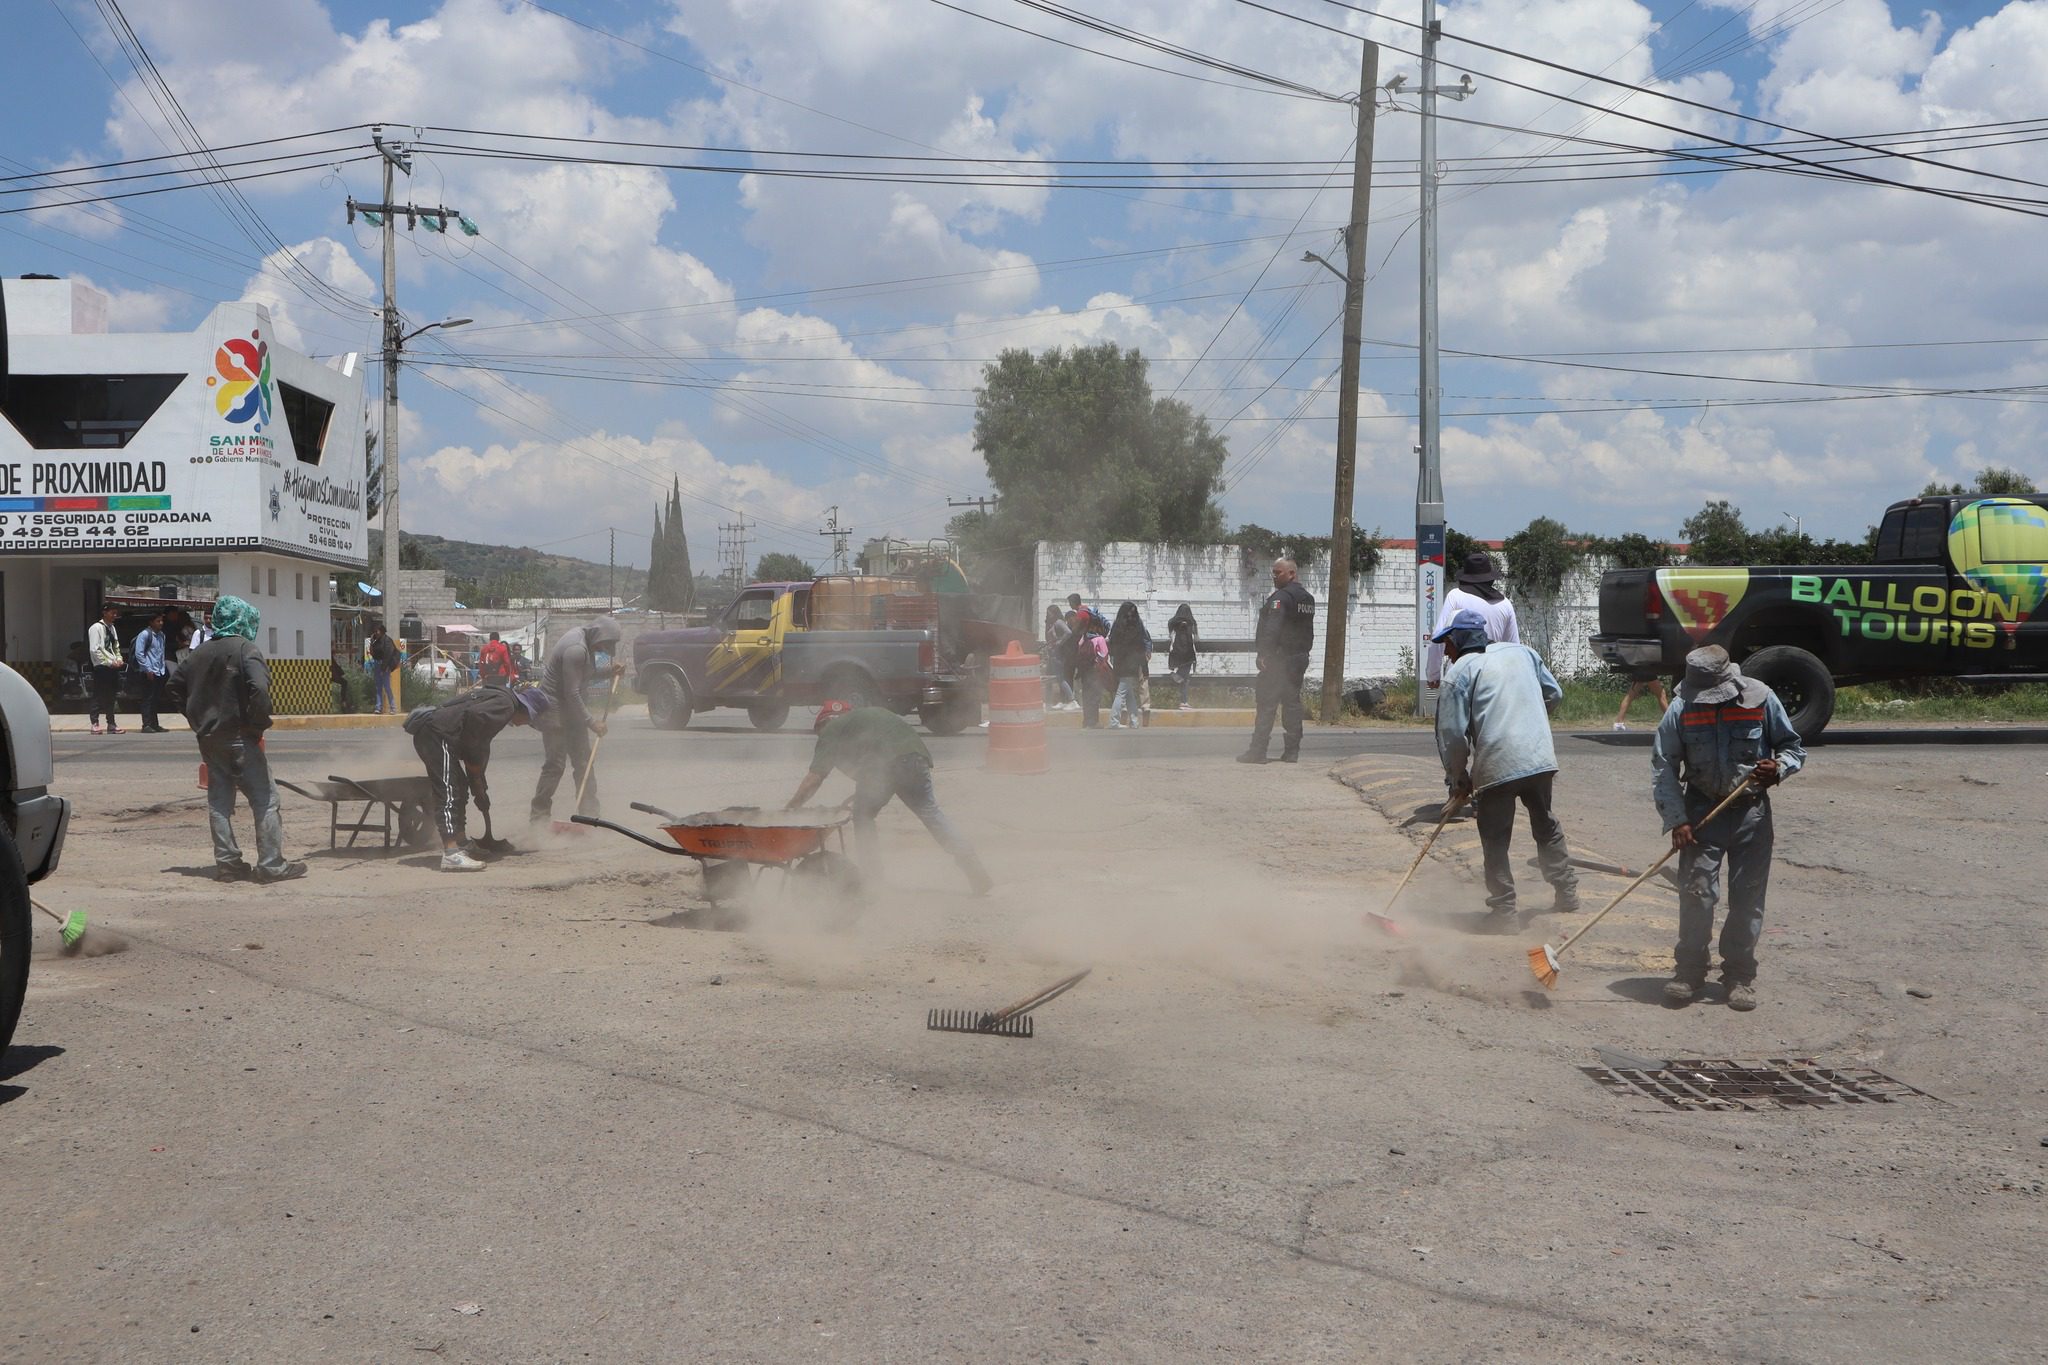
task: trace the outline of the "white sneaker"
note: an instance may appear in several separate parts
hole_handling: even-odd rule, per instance
[[[486,864],[472,857],[461,849],[444,851],[438,868],[444,872],[473,872],[485,870]]]
[[[1614,732],[1626,732],[1628,728],[1627,724],[1623,722],[1618,721],[1613,724],[1612,728]]]

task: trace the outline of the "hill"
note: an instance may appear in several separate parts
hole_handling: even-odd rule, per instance
[[[463,600],[474,606],[509,597],[602,597],[614,581],[620,599],[631,599],[645,588],[646,569],[619,566],[615,580],[608,564],[521,547],[487,544],[407,532],[402,535],[401,554],[404,567],[443,568],[452,584],[462,584]],[[372,574],[382,562],[382,532],[370,531],[369,557]]]

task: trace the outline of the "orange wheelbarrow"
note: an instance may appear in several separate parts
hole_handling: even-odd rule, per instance
[[[859,874],[845,852],[845,827],[851,817],[847,811],[829,809],[765,811],[757,807],[737,807],[683,816],[637,801],[630,808],[658,817],[671,843],[664,843],[641,832],[607,820],[579,815],[570,817],[576,823],[610,830],[665,854],[692,857],[703,866],[706,897],[715,903],[735,903],[751,894],[762,870],[772,867],[783,869],[785,892],[795,877],[798,885],[843,901],[858,892]]]

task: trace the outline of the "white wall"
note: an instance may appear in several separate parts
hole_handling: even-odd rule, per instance
[[[1269,563],[1248,563],[1238,547],[1229,545],[1181,547],[1131,542],[1110,543],[1095,557],[1080,543],[1040,542],[1035,551],[1033,624],[1040,622],[1048,604],[1064,609],[1066,596],[1073,591],[1112,618],[1121,601],[1132,600],[1158,643],[1166,640],[1166,623],[1181,602],[1189,603],[1205,640],[1250,640],[1257,610],[1271,589]],[[1350,679],[1393,677],[1401,671],[1401,653],[1415,635],[1415,565],[1412,550],[1388,549],[1374,572],[1354,582],[1344,670]],[[1589,561],[1567,581],[1546,661],[1560,676],[1598,668],[1586,639],[1597,627],[1597,592],[1604,561]],[[1327,597],[1327,565],[1318,564],[1302,572],[1301,581],[1317,598],[1319,625],[1308,676],[1318,679],[1322,665],[1322,619]],[[1210,674],[1252,674],[1256,669],[1251,653],[1202,655],[1198,671]],[[1506,573],[1505,555],[1493,552]]]
[[[247,599],[261,614],[256,643],[270,659],[326,659],[331,653],[328,568],[312,562],[273,555],[224,555],[219,562],[219,593]]]

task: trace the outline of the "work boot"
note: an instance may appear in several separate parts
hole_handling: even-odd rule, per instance
[[[1279,762],[1290,764],[1295,764],[1299,762],[1299,753],[1298,749],[1290,749],[1284,749]]]
[[[273,872],[260,867],[253,870],[252,878],[256,883],[265,885],[305,878],[308,872],[308,865],[303,862],[287,862],[279,869]]]
[[[459,848],[444,851],[439,862],[439,870],[446,872],[475,872],[485,870],[485,864]]]
[[[1753,1011],[1757,1006],[1758,1002],[1753,983],[1746,981],[1724,983],[1727,1006],[1732,1010],[1740,1012]]]
[[[988,896],[994,887],[994,881],[985,869],[977,865],[966,869],[973,895],[978,898]]]
[[[1549,912],[1559,914],[1571,914],[1580,913],[1583,908],[1576,888],[1567,889],[1559,888]]]
[[[1237,756],[1236,761],[1242,764],[1264,765],[1270,761],[1267,754],[1251,750],[1246,751]]]
[[[214,881],[222,883],[234,883],[252,880],[253,869],[246,861],[238,860],[230,863],[217,863],[213,872]]]
[[[1663,992],[1666,1001],[1675,1006],[1683,1006],[1692,1002],[1698,997],[1704,986],[1704,977],[1680,972],[1664,985]]]
[[[1485,917],[1481,925],[1482,932],[1493,935],[1510,935],[1518,933],[1521,927],[1521,919],[1517,910],[1513,908],[1491,910]]]

